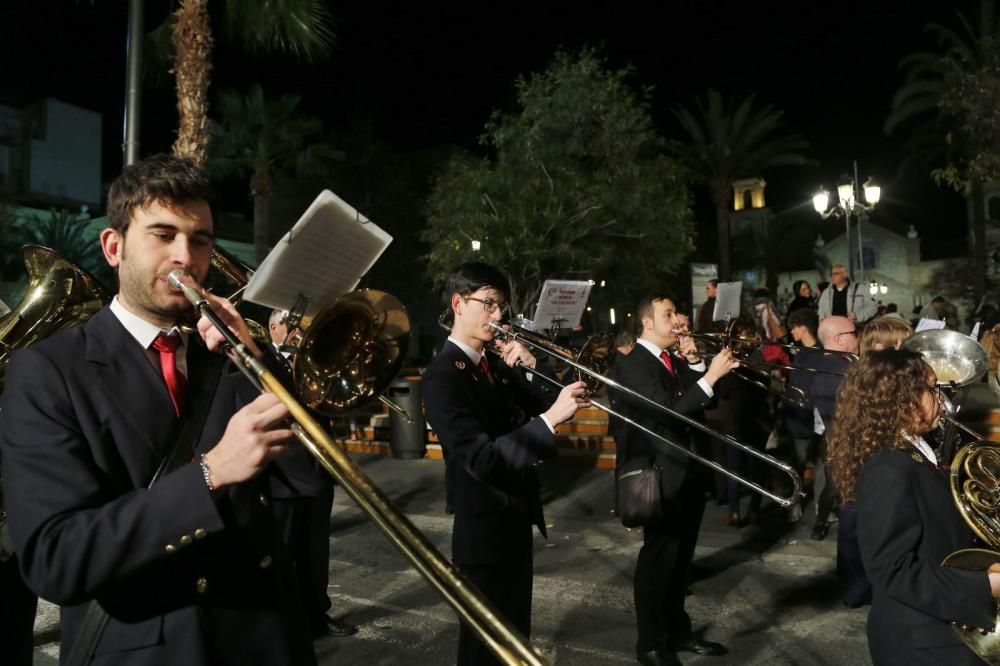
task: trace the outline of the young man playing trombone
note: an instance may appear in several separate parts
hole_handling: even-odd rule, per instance
[[[290,445],[293,433],[282,425],[289,411],[273,395],[264,394],[242,407],[235,396],[243,376],[209,375],[223,336],[204,319],[198,324],[201,337],[180,331],[193,310],[187,299],[168,285],[167,276],[179,268],[200,283],[208,271],[214,238],[207,179],[198,167],[183,159],[160,154],[127,167],[111,187],[108,199],[109,226],[99,236],[106,260],[117,270],[120,288],[113,302],[82,325],[15,352],[6,371],[6,388],[0,402],[0,445],[10,529],[27,583],[40,596],[61,605],[62,664],[117,664],[256,665],[316,663],[295,602],[287,603],[292,582],[271,519],[267,480],[259,474]],[[235,308],[225,300],[207,295],[218,314],[252,352],[260,354]],[[204,427],[186,430],[200,419]]]
[[[448,492],[454,511],[451,559],[512,624],[527,637],[530,632],[532,585],[532,524],[545,536],[545,526],[535,465],[555,451],[554,426],[571,419],[578,409],[587,405],[583,381],[566,386],[553,401],[542,380],[531,375],[539,371],[537,358],[521,343],[500,340],[497,329],[507,310],[509,282],[495,267],[480,263],[467,263],[456,269],[447,279],[445,292],[452,321],[448,339],[423,376],[422,391],[428,422],[439,437],[445,457]],[[485,645],[463,624],[459,632],[458,665],[499,664]],[[485,354],[489,345],[497,354]]]
[[[689,458],[620,419],[612,419],[609,427],[622,462],[641,457],[652,458],[663,467],[661,479],[663,518],[654,524],[644,525],[643,540],[634,575],[634,594],[638,631],[636,647],[638,663],[648,666],[680,665],[676,653],[683,650],[713,657],[728,652],[721,644],[700,639],[691,634],[691,621],[684,609],[684,597],[705,502],[704,488],[695,465]],[[635,349],[616,363],[614,378],[623,385],[675,411],[690,416],[702,410],[712,398],[714,383],[739,365],[728,348],[717,354],[706,369],[690,336],[678,336],[679,320],[674,303],[667,297],[650,297],[640,302],[637,313],[641,328]],[[613,405],[627,417],[686,448],[690,448],[691,437],[686,428],[640,401],[622,392],[611,391]],[[668,349],[679,344],[680,354],[671,354]]]

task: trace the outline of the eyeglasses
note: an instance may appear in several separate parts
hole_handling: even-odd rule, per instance
[[[470,296],[466,296],[462,298],[467,301],[475,301],[481,303],[486,313],[491,314],[497,311],[498,308],[501,308],[501,312],[505,315],[509,314],[509,305],[506,303],[500,303],[488,298],[486,299],[482,299]]]

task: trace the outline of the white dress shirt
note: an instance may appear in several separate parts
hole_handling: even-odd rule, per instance
[[[664,350],[646,339],[640,338],[636,342],[655,356],[660,363],[663,363],[661,355]],[[697,382],[697,384],[709,398],[714,397],[714,391],[711,385],[702,377]],[[704,361],[698,363],[689,365],[690,369],[697,372],[705,372],[707,367]]]
[[[186,358],[187,340],[187,335],[175,326],[168,330],[162,329],[157,325],[147,321],[128,310],[115,295],[110,305],[111,310],[129,333],[142,347],[147,357],[156,369],[161,373],[159,352],[152,348],[152,344],[161,333],[180,336],[181,344],[175,356],[175,363],[178,372],[187,377],[187,362]]]

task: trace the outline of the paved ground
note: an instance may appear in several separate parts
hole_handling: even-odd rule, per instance
[[[707,510],[696,555],[695,579],[687,606],[699,630],[732,648],[727,658],[684,657],[685,664],[869,664],[864,631],[866,610],[845,610],[838,598],[834,570],[835,530],[821,543],[807,538],[811,519],[789,526],[780,510],[766,510],[761,526],[736,529],[722,525],[723,509],[710,504]],[[567,467],[543,469],[550,540],[536,536],[533,641],[561,665],[633,664],[634,616],[630,581],[642,534],[622,528],[611,514],[611,472]],[[331,593],[336,611],[362,628],[355,637],[323,640],[315,644],[322,664],[379,664],[416,663],[425,666],[453,663],[457,631],[454,614],[404,561],[388,541],[342,493],[338,493],[332,519]],[[356,457],[372,478],[444,553],[449,553],[450,518],[443,513],[443,468],[438,460],[401,461],[371,456]],[[36,626],[36,664],[56,664],[58,652],[57,610],[44,604]]]

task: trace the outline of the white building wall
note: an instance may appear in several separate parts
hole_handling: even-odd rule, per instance
[[[30,195],[57,200],[67,200],[97,206],[101,200],[101,114],[52,99],[48,99],[41,103],[39,110],[44,131],[31,140],[28,188]]]

